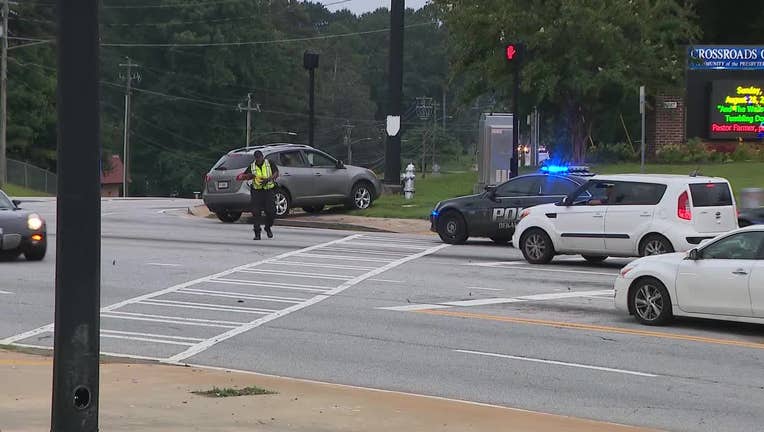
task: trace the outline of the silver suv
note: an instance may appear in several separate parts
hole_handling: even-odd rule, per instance
[[[372,171],[364,168],[346,165],[325,153],[306,145],[278,143],[232,150],[221,158],[206,175],[203,199],[208,208],[223,222],[234,222],[240,218],[243,212],[250,212],[250,186],[240,175],[246,172],[254,159],[254,151],[261,150],[265,157],[276,164],[279,170],[278,187],[276,191],[276,216],[283,216],[293,207],[302,207],[306,212],[315,213],[319,212],[327,205],[345,204],[350,209],[366,209],[379,197],[382,188],[381,183]]]

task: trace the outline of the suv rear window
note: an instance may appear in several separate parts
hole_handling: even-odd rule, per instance
[[[612,201],[607,203],[611,205],[656,205],[661,201],[668,186],[661,184],[631,182],[615,182],[613,194],[609,196]]]
[[[231,153],[222,157],[214,167],[213,170],[236,170],[240,169],[245,168],[251,165],[254,160],[254,155],[246,153]]]
[[[696,207],[706,207],[729,206],[733,205],[732,198],[728,183],[702,183],[700,184],[689,184],[693,205]]]

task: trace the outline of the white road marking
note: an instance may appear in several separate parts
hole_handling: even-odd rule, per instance
[[[379,268],[358,276],[327,292],[326,295],[319,295],[303,303],[295,305],[291,307],[253,321],[248,324],[209,339],[196,345],[183,352],[169,358],[165,361],[172,363],[179,362],[202,352],[221,342],[222,342],[274,320],[322,301],[351,287],[371,278],[408,262],[436,252],[448,246],[447,244],[442,244],[398,260],[397,260]]]
[[[168,301],[152,300],[146,300],[139,303],[141,305],[158,306],[191,309],[207,310],[224,312],[239,313],[262,314],[269,314],[273,310],[259,310],[252,308],[216,307],[218,306],[202,306],[191,304],[177,303]]]
[[[0,290],[0,294],[2,294],[13,295],[14,293],[12,292]]]
[[[356,254],[379,256],[398,257],[402,257],[409,254],[406,252],[381,252],[372,250],[354,249],[346,248],[331,247],[322,249],[330,252],[334,252]]]
[[[182,267],[184,266],[180,264],[160,263],[146,263],[146,265],[150,266],[169,267]]]
[[[165,344],[174,345],[189,346],[193,346],[195,344],[191,342],[172,341],[153,338],[140,337],[134,336],[127,336],[112,334],[105,333],[101,333],[101,338],[108,338],[128,340],[146,342]]]
[[[142,301],[177,291],[184,288],[207,282],[214,282],[215,279],[230,275],[238,271],[268,263],[324,247],[354,239],[360,236],[360,233],[339,239],[301,249],[288,252],[266,259],[256,262],[232,268],[218,273],[182,283],[164,289],[128,299],[100,309],[102,313],[112,311],[123,307],[130,304],[138,303]],[[29,331],[22,333],[0,340],[0,344],[11,344],[44,333],[53,331],[54,324],[51,323]]]
[[[334,275],[319,273],[293,272],[277,270],[263,269],[258,269],[256,270],[242,270],[241,273],[246,273],[262,275],[274,275],[288,277],[316,279],[339,280],[347,280],[352,278],[354,276]]]
[[[244,322],[235,321],[215,320],[196,318],[191,318],[174,316],[160,315],[139,313],[133,312],[116,311],[107,312],[110,315],[123,315],[143,317],[156,318],[160,318],[177,321],[184,321],[204,323],[236,325],[246,324]],[[107,313],[102,313],[103,317]]]
[[[502,262],[475,263],[461,264],[463,265],[485,267],[502,268],[502,267],[521,270],[526,270],[563,273],[600,275],[617,277],[618,273],[616,272],[602,272],[583,270],[578,270],[560,269],[552,268],[553,266],[546,265],[528,266],[527,263],[519,261],[506,261]]]
[[[372,270],[377,267],[352,266],[320,263],[313,263],[290,261],[271,262],[269,265],[282,265],[312,267],[328,268],[350,270]]]
[[[377,282],[392,283],[400,284],[403,283],[407,283],[404,281],[397,280],[379,279],[369,279],[369,281]]]
[[[191,295],[204,296],[224,298],[230,298],[242,300],[246,300],[263,301],[281,303],[289,303],[293,304],[300,303],[301,301],[277,299],[271,298],[254,296],[250,295],[232,295],[216,293],[206,292],[200,292],[183,290],[182,293]]]
[[[470,266],[489,267],[500,267],[526,264],[520,261],[500,261],[498,262],[473,263],[461,264],[464,265]]]
[[[257,281],[253,281],[234,279],[217,279],[209,282],[225,284],[230,284],[248,286],[273,288],[322,293],[328,290],[330,288],[313,285],[290,284],[274,282]]]
[[[327,259],[332,259],[345,260],[356,261],[379,262],[391,262],[395,261],[394,259],[384,258],[362,258],[351,256],[334,255],[322,254],[309,254],[303,253],[297,256],[304,257],[316,258]]]
[[[135,336],[140,336],[156,338],[169,339],[181,340],[192,341],[201,341],[205,339],[198,338],[178,336],[165,335],[149,333],[145,333],[124,331],[113,330],[105,329],[100,329],[101,334],[105,333],[122,335]]]
[[[612,297],[614,290],[597,290],[595,291],[576,291],[520,296],[512,298],[491,298],[470,300],[446,302],[434,304],[420,304],[390,307],[382,307],[377,309],[397,311],[412,311],[434,309],[441,309],[455,307],[466,307],[492,305],[514,303],[532,301],[539,301],[586,297],[595,296],[603,296],[607,295]]]
[[[151,314],[135,314],[138,315],[145,315],[143,316],[121,315],[125,312],[121,312],[117,315],[118,311],[109,313],[101,314],[101,318],[106,318],[128,320],[136,321],[155,322],[193,326],[203,327],[224,328],[235,328],[243,322],[235,325],[231,325],[199,322],[154,318],[150,318]]]
[[[477,287],[468,287],[468,289],[473,290],[480,290],[497,291],[504,291],[504,289],[495,288]]]
[[[118,214],[118,212],[110,212],[108,213],[102,213],[101,215],[102,217],[106,216],[115,215],[113,214]]]
[[[501,358],[547,364],[571,367],[617,373],[645,377],[657,377],[658,375],[647,373],[628,370],[604,367],[583,364],[558,361],[541,359],[521,356],[516,356],[501,354],[476,351],[466,350],[460,350],[458,349],[454,352]]]
[[[354,242],[348,242],[347,245],[360,246],[369,246],[384,247],[392,249],[397,249],[418,250],[427,249],[428,246],[422,245],[406,245],[402,244],[382,243],[377,243],[362,241],[356,241]]]

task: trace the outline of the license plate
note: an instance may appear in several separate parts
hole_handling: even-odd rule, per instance
[[[219,181],[217,184],[218,189],[228,189],[229,187],[229,182],[227,181]]]

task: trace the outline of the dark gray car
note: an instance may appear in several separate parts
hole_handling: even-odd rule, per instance
[[[292,144],[270,144],[270,145],[242,148],[230,151],[219,160],[206,175],[203,199],[208,208],[223,222],[233,222],[239,219],[242,213],[250,211],[250,186],[240,175],[247,172],[254,159],[254,151],[261,150],[265,157],[277,165],[280,175],[277,181],[278,187],[276,191],[276,216],[283,216],[293,207],[302,207],[305,211],[313,213],[319,212],[327,205],[345,204],[348,208],[361,209],[368,208],[381,192],[381,182],[371,170],[354,166],[346,165],[325,153],[306,145]]]
[[[0,189],[0,260],[13,260],[23,253],[28,260],[37,261],[41,260],[45,257],[47,246],[47,235],[45,221],[37,214],[25,211],[18,207],[19,201],[12,200]]]

